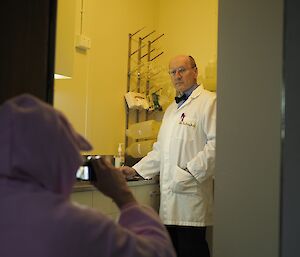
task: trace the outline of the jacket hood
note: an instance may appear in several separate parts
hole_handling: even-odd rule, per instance
[[[30,183],[35,184],[48,190],[68,197],[72,190],[72,187],[75,181],[75,174],[82,161],[80,150],[87,151],[91,150],[92,148],[88,141],[75,131],[64,115],[46,103],[31,95],[27,94],[23,94],[6,101],[0,108],[0,158],[1,162],[0,179],[11,179],[26,183]]]

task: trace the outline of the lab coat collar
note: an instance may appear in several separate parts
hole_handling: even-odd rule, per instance
[[[179,110],[190,103],[192,100],[193,102],[193,99],[197,98],[203,91],[204,89],[202,85],[199,85],[195,90],[194,89],[192,93],[189,97],[179,108],[176,109]]]

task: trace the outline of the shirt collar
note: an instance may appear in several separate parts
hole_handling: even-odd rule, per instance
[[[196,84],[194,85],[183,93],[184,94],[186,95],[186,99],[181,101],[177,104],[177,108],[179,108],[188,98],[192,93],[198,86],[198,84]]]
[[[198,84],[193,85],[190,89],[189,89],[184,92],[184,93],[188,98],[192,93],[198,86]]]

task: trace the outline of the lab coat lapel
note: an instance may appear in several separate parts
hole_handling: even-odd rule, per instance
[[[188,99],[178,108],[177,107],[177,111],[181,109],[185,106],[189,105],[192,101],[200,95],[203,90],[203,89],[202,85],[199,85],[192,93]]]

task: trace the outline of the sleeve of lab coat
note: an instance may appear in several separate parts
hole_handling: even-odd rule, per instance
[[[141,160],[136,164],[132,167],[144,178],[152,178],[157,175],[159,174],[160,166],[160,145],[159,140],[153,144],[153,149]]]
[[[189,171],[197,180],[200,183],[210,177],[214,176],[215,164],[215,156],[216,134],[216,98],[215,94],[208,99],[204,109],[204,114],[202,120],[199,121],[206,136],[206,143],[202,151],[198,152],[196,156],[192,160],[187,163],[187,168]]]

